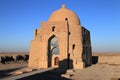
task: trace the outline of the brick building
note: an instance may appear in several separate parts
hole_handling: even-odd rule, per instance
[[[48,20],[47,22],[43,22],[42,21],[41,26],[39,29],[35,29],[34,36],[34,40],[31,41],[30,46],[30,52],[29,67],[37,68],[41,68],[56,67],[68,69],[72,68],[73,69],[82,69],[87,66],[90,66],[92,62],[91,61],[92,56],[91,52],[91,48],[90,33],[88,30],[81,26],[80,20],[79,19],[77,15],[72,11],[66,8],[65,5],[62,5],[62,8],[52,13],[52,14]]]

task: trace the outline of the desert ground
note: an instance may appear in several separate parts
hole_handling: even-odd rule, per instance
[[[19,70],[27,67],[27,63],[25,62],[20,63],[22,62],[19,63],[14,63],[12,62],[8,64],[1,64],[0,62],[0,79],[3,78],[11,76],[17,71]]]
[[[91,65],[93,66],[80,70],[75,70],[74,76],[71,77],[71,79],[76,80],[116,80],[120,78],[120,65],[116,65],[102,64],[97,64],[95,65]]]
[[[115,64],[101,63],[97,62],[99,63],[94,64],[91,66],[84,69],[76,69],[73,73],[73,75],[69,78],[61,77],[61,73],[58,71],[57,73],[56,70],[50,71],[44,73],[38,74],[31,76],[29,77],[31,78],[26,77],[28,78],[20,79],[21,80],[32,80],[30,79],[34,80],[32,79],[37,80],[120,80],[120,64]],[[7,78],[5,77],[13,76],[14,73],[19,70],[26,68],[28,64],[27,62],[22,62],[22,61],[20,62],[16,62],[18,63],[13,62],[5,64],[0,63],[0,79]],[[108,54],[98,54],[103,56],[106,55]],[[110,56],[114,56],[114,53],[113,53],[111,54],[110,55]],[[93,55],[95,56],[99,55],[96,53]],[[120,56],[119,52],[118,54],[117,52],[117,56]]]

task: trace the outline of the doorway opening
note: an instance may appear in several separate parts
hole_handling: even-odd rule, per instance
[[[55,57],[54,61],[54,65],[57,66],[59,65],[59,58],[57,57]]]

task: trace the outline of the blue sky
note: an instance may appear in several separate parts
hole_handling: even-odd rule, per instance
[[[120,52],[120,7],[120,0],[0,0],[0,52],[8,52],[25,51],[29,51],[30,44],[30,40],[34,39],[33,38],[33,33],[35,28],[39,28],[40,26],[40,22],[44,21],[46,22],[49,18],[53,11],[54,11],[60,8],[62,4],[65,4],[67,8],[72,10],[73,11],[77,14],[81,21],[81,24],[91,32],[92,51],[95,52]]]

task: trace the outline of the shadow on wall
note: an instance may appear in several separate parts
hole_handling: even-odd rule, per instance
[[[59,61],[59,68],[64,69],[73,69],[73,60],[71,59],[65,59],[61,61]]]
[[[71,59],[65,59],[61,61],[59,61],[59,68],[64,69],[73,69],[73,60]],[[92,56],[92,64],[97,64],[99,59],[99,56]]]
[[[98,62],[99,57],[97,56],[92,56],[92,64],[97,64]]]

